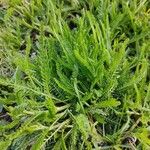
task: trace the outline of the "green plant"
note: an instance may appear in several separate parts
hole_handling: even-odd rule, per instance
[[[119,0],[72,1],[56,1],[42,0],[20,1],[12,0],[8,3],[8,7],[4,14],[1,25],[1,33],[0,38],[2,51],[5,55],[3,57],[3,62],[8,61],[14,75],[7,76],[3,75],[0,80],[1,90],[1,94],[0,103],[2,107],[0,127],[1,132],[0,137],[1,141],[0,146],[2,150],[9,149],[16,149],[23,150],[30,149],[34,150],[47,149],[64,149],[68,149],[72,150],[79,149],[149,149],[150,145],[150,141],[149,137],[150,133],[149,125],[150,115],[150,92],[149,75],[150,71],[149,64],[150,53],[149,46],[150,41],[149,38],[149,2],[136,0],[131,1]]]

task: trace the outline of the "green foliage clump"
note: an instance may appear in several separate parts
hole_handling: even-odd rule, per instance
[[[25,150],[29,149],[34,150],[68,150],[85,149],[89,150],[96,149],[150,149],[150,76],[150,28],[149,24],[150,18],[149,0],[92,0],[86,1],[73,0],[69,1],[61,0],[11,0],[5,3],[5,8],[0,10],[0,41],[1,55],[0,64],[1,68],[0,89],[0,149],[5,150]]]

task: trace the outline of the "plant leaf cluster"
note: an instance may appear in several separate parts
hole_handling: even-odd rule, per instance
[[[98,149],[150,149],[150,56],[150,10],[149,8],[150,4],[148,0],[88,0],[70,0],[11,0],[5,3],[5,8],[0,9],[0,46],[1,50],[0,59],[1,72],[0,77],[0,148],[3,150],[25,150],[29,149],[34,150],[70,150],[83,149],[87,150]]]

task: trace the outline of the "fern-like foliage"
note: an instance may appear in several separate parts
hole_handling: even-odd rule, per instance
[[[0,11],[0,32],[0,46],[2,53],[0,60],[1,71],[2,73],[0,80],[0,149],[5,150],[25,150],[29,149],[34,150],[47,150],[52,149],[56,150],[97,149],[150,149],[149,131],[150,109],[150,76],[150,65],[149,60],[150,56],[149,7],[149,2],[146,0],[135,0],[131,1],[127,0],[88,0],[82,1],[74,0],[70,1],[50,0],[11,0],[4,3],[6,9]],[[3,73],[7,67],[11,70],[9,76]]]

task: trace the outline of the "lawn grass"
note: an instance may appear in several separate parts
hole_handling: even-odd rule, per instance
[[[0,150],[51,150],[97,150],[102,149],[115,150],[149,150],[150,148],[150,44],[150,4],[148,0],[67,0],[12,0],[2,2],[0,9],[0,74]]]

